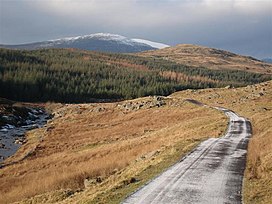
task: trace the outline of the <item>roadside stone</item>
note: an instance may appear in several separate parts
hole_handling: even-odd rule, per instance
[[[129,179],[123,180],[123,184],[126,185],[128,185],[132,183],[138,182],[139,180],[134,177],[132,177]]]

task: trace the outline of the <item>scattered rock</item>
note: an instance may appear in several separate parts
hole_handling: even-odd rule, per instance
[[[22,138],[18,138],[16,139],[15,139],[14,143],[16,144],[20,144],[21,145],[25,143],[25,140]]]
[[[1,143],[0,144],[0,148],[4,149],[5,148],[5,144]]]
[[[84,186],[85,188],[89,188],[91,186],[102,182],[102,178],[100,176],[96,178],[91,178],[87,177],[84,181]]]
[[[231,89],[231,86],[229,85],[224,88],[226,89]]]
[[[141,156],[134,161],[138,162],[142,160],[149,159],[158,155],[160,152],[159,150],[155,150],[157,151],[153,151]]]
[[[134,177],[129,178],[131,179],[123,180],[123,184],[126,185],[128,185],[132,183],[138,182],[139,180]]]
[[[144,129],[144,133],[153,132],[155,130],[149,129]]]
[[[11,129],[15,128],[15,126],[14,125],[6,124],[8,125],[4,126],[4,128]]]
[[[105,110],[105,108],[103,107],[96,107],[94,110],[94,112],[101,112]]]
[[[90,178],[86,178],[84,181],[84,186],[85,188],[89,188],[92,183],[91,180],[88,179]]]
[[[130,111],[142,109],[147,109],[155,107],[160,107],[164,105],[166,105],[165,98],[166,97],[160,96],[152,96],[154,97],[149,97],[149,100],[138,101],[136,102],[130,101],[126,103],[118,104],[117,106],[118,108],[126,111]]]
[[[33,111],[33,110],[27,114],[30,116],[28,118],[31,120],[35,120],[39,117],[31,112]]]
[[[54,129],[54,126],[50,126],[46,128],[46,131],[49,132]]]
[[[16,137],[24,137],[25,134],[23,133],[18,133],[17,132]]]
[[[140,181],[134,177],[133,177],[131,178],[130,179],[130,183],[134,183],[138,181]]]
[[[163,99],[163,97],[161,96],[153,96],[154,101],[162,101]]]
[[[102,178],[101,177],[97,177],[96,180],[97,183],[101,183],[102,182]]]
[[[53,111],[52,116],[55,118],[59,118],[64,116],[64,111],[58,110],[60,111],[54,112]]]
[[[196,93],[198,91],[194,89],[193,89],[189,91],[192,93]]]
[[[1,130],[0,128],[0,132],[8,132],[8,129],[6,128],[2,128]]]
[[[112,174],[116,174],[118,171],[119,170],[115,168],[112,172]]]

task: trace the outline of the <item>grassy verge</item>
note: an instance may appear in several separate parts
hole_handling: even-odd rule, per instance
[[[181,159],[181,157],[198,145],[202,141],[196,140],[198,141],[184,141],[180,143],[175,145],[171,151],[167,153],[160,161],[160,162],[153,165],[149,165],[139,173],[134,176],[136,177],[131,177],[130,179],[124,180],[117,186],[113,188],[106,192],[104,192],[98,195],[92,200],[86,202],[89,204],[104,204],[102,203],[115,204],[120,203],[128,195],[132,193],[140,187],[144,185],[149,181],[158,175]],[[130,182],[135,180],[132,178],[136,178],[136,182]]]

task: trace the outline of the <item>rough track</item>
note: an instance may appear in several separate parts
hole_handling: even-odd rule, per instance
[[[251,124],[248,120],[227,109],[216,107],[215,108],[222,111],[230,118],[228,130],[222,138],[212,138],[203,142],[194,150],[180,161],[174,165],[143,187],[128,197],[122,204],[170,204],[174,203],[183,204],[191,203],[212,204],[226,203],[233,204],[237,204],[242,203],[242,183],[246,160],[246,154],[249,139],[252,133]]]

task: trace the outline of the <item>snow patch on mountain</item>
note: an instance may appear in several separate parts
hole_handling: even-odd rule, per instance
[[[168,47],[170,47],[170,46],[165,44],[151,41],[142,39],[131,39],[134,41],[145,44],[150,45],[152,47],[160,49]]]
[[[47,42],[52,42],[56,43],[63,42],[73,42],[78,40],[91,39],[108,40],[117,41],[128,42],[132,41],[128,38],[120,35],[115,34],[105,33],[96,33],[94,34],[86,35],[74,37],[67,37],[58,39],[50,40]]]

